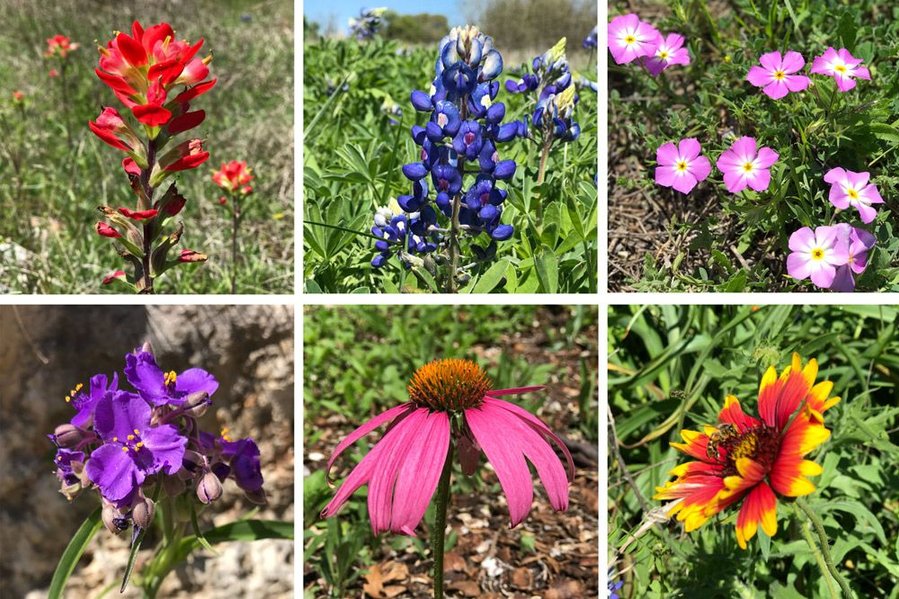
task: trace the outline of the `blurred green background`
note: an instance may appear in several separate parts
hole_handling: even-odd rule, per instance
[[[670,441],[681,441],[679,431],[716,423],[726,394],[736,394],[747,413],[757,415],[758,385],[765,370],[773,364],[782,373],[794,351],[819,363],[818,381],[830,380],[842,401],[824,415],[833,437],[808,457],[824,466],[824,474],[812,480],[818,489],[805,499],[823,518],[837,566],[859,597],[896,597],[899,572],[899,474],[895,466],[899,453],[899,337],[896,330],[899,311],[896,306],[616,306],[609,309],[609,559],[612,581],[624,581],[621,597],[766,597],[787,598],[827,596],[824,581],[787,502],[778,500],[779,531],[770,541],[761,531],[744,552],[738,548],[733,528],[736,510],[730,509],[687,536],[679,523],[653,524],[651,512],[662,503],[651,499],[655,488],[669,479],[669,470],[688,459],[668,446]]]
[[[244,204],[241,243],[242,260],[237,273],[238,293],[290,293],[293,289],[293,2],[289,0],[200,0],[189,2],[165,0],[107,2],[99,0],[62,1],[0,0],[4,23],[0,38],[0,181],[0,289],[5,292],[92,293],[109,290],[100,285],[103,276],[123,265],[109,240],[96,235],[97,205],[134,206],[133,195],[120,165],[122,154],[99,140],[86,126],[106,106],[122,107],[113,94],[94,74],[98,56],[96,44],[105,44],[115,30],[128,30],[135,18],[145,25],[168,21],[181,39],[206,40],[200,54],[214,53],[210,76],[218,78],[217,85],[191,105],[206,112],[206,121],[193,131],[204,140],[211,159],[199,168],[176,176],[179,191],[189,200],[181,215],[186,229],[180,245],[209,254],[209,261],[201,266],[175,268],[158,282],[159,293],[228,293],[230,215],[216,202],[221,194],[211,181],[211,172],[226,160],[246,160],[254,170],[254,193]],[[49,69],[60,68],[59,61],[43,58],[47,38],[60,33],[81,46],[68,56],[65,77],[69,100],[63,102],[63,78],[49,78]],[[12,102],[15,89],[26,94],[22,107]]]

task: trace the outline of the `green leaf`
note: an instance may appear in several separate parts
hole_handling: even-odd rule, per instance
[[[87,517],[70,541],[59,562],[53,576],[48,593],[48,599],[59,599],[62,595],[63,590],[77,563],[90,541],[102,526],[101,513],[101,507],[97,507],[95,511]]]
[[[536,269],[541,288],[541,292],[548,293],[558,293],[558,259],[555,254],[548,250],[544,250],[537,258],[536,263]]]
[[[133,539],[130,550],[128,560],[120,588],[120,593],[124,593],[131,576],[141,544],[145,535],[145,529],[140,529],[140,532]]]
[[[509,260],[503,259],[493,265],[483,274],[475,285],[471,293],[488,293],[494,289],[500,282],[504,276],[509,264]]]

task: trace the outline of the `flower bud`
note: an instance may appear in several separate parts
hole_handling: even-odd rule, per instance
[[[197,496],[202,503],[208,504],[218,499],[222,494],[222,486],[217,476],[211,472],[206,472],[198,483],[196,492]]]
[[[136,526],[137,526],[143,529],[149,528],[152,524],[155,511],[155,504],[152,499],[145,497],[140,497],[134,506],[132,512],[132,518]]]
[[[254,491],[245,491],[245,495],[248,500],[253,504],[262,506],[267,504],[267,498],[264,489],[260,487],[260,488]]]
[[[117,535],[128,528],[128,519],[124,517],[113,504],[104,502],[101,514],[101,518],[106,529],[110,532]]]
[[[187,396],[184,405],[184,414],[191,417],[198,418],[202,417],[206,412],[210,404],[212,403],[207,392],[203,391],[198,391]]]
[[[85,431],[69,423],[57,426],[54,432],[53,438],[58,447],[63,448],[71,448],[77,446],[85,437]]]

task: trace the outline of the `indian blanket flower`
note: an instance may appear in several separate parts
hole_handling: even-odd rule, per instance
[[[676,33],[671,33],[663,37],[660,36],[656,47],[653,54],[642,58],[643,63],[647,70],[652,76],[656,76],[660,75],[662,71],[673,65],[680,65],[685,66],[690,64],[690,58],[689,51],[684,46],[685,37]]]
[[[847,49],[843,48],[836,50],[830,46],[824,53],[813,60],[810,72],[814,74],[819,74],[833,77],[840,92],[847,92],[856,86],[855,78],[867,80],[871,80],[870,71],[862,65],[862,59],[854,58]]]
[[[162,196],[156,193],[164,181],[179,172],[196,168],[205,163],[209,156],[202,139],[194,137],[172,144],[176,137],[201,125],[205,118],[205,111],[190,109],[194,99],[210,90],[216,83],[216,79],[208,79],[211,55],[201,58],[197,56],[204,43],[202,39],[195,43],[179,40],[168,22],[145,28],[135,20],[129,32],[118,32],[106,45],[98,48],[100,54],[96,74],[110,89],[127,110],[124,114],[109,106],[104,107],[96,120],[88,123],[91,131],[105,143],[125,154],[122,167],[136,198],[136,209],[100,207],[106,222],[96,226],[97,234],[115,240],[116,249],[135,269],[124,277],[106,278],[104,284],[118,281],[138,292],[152,293],[155,279],[167,270],[184,262],[167,255],[182,236],[183,226],[179,224],[172,233],[165,234],[164,225],[183,208],[185,199],[172,184]]]
[[[413,255],[441,252],[451,270],[443,282],[448,291],[455,291],[461,274],[459,239],[463,233],[472,238],[485,233],[489,245],[512,236],[513,226],[501,222],[503,204],[509,192],[497,183],[510,179],[515,174],[516,164],[513,160],[501,160],[497,145],[509,141],[520,133],[520,123],[502,123],[505,113],[505,105],[495,101],[500,87],[496,80],[503,68],[502,55],[493,47],[493,40],[473,26],[454,27],[440,42],[434,78],[429,92],[414,90],[409,98],[416,111],[427,114],[428,120],[424,127],[415,124],[411,131],[413,141],[420,147],[419,160],[402,166],[402,172],[411,183],[411,194],[400,195],[396,202],[405,214],[409,235],[396,235],[382,226],[390,219],[377,220],[372,233],[390,245],[398,245],[402,236],[407,243],[400,256],[405,266],[418,264]],[[376,257],[372,263],[376,268],[386,262]],[[384,243],[377,243],[378,251],[385,257]],[[482,191],[475,196],[470,191],[476,187]]]
[[[876,185],[869,183],[871,175],[867,172],[854,172],[838,167],[828,170],[824,177],[824,181],[830,184],[829,201],[837,208],[844,210],[852,206],[858,210],[859,216],[863,223],[868,224],[876,218],[877,212],[871,204],[879,204],[884,202],[878,191]]]
[[[701,146],[695,138],[686,138],[675,144],[671,142],[665,143],[657,149],[657,166],[655,172],[655,182],[659,185],[666,187],[671,187],[682,193],[687,194],[701,181],[707,178],[711,171],[711,165],[708,159],[701,155]]]
[[[724,174],[724,182],[729,192],[736,194],[748,187],[758,192],[765,191],[769,186],[771,177],[769,168],[779,159],[778,153],[767,147],[757,148],[757,143],[754,138],[744,136],[735,141],[729,149],[720,155],[716,163],[717,168]]]
[[[800,228],[791,235],[789,241],[789,247],[792,252],[787,258],[787,269],[790,276],[798,280],[810,278],[815,285],[821,288],[829,288],[833,282],[836,272],[836,267],[846,264],[848,260],[848,240],[840,234],[840,230],[834,226],[819,226],[814,231],[808,227]]]
[[[823,471],[819,463],[804,458],[830,438],[830,432],[824,425],[824,413],[841,400],[830,396],[834,384],[828,380],[815,384],[818,369],[817,360],[811,359],[803,368],[800,356],[793,353],[791,364],[779,376],[773,365],[766,371],[761,381],[758,398],[758,418],[746,413],[737,397],[729,395],[718,415],[717,423],[703,427],[702,431],[682,430],[683,443],[670,443],[673,447],[695,460],[679,465],[670,472],[676,478],[657,488],[655,499],[670,501],[666,506],[668,514],[683,522],[687,533],[696,530],[717,514],[731,507],[739,509],[736,521],[736,536],[739,546],[745,550],[760,526],[770,538],[777,532],[777,499],[800,497],[811,494],[816,488],[807,477],[820,475]]]
[[[660,33],[651,25],[640,20],[636,14],[631,13],[613,18],[608,25],[608,44],[609,50],[617,64],[626,64],[643,57],[652,57],[661,38]]]
[[[111,532],[119,533],[133,523],[136,528],[146,528],[152,520],[154,502],[147,497],[161,483],[169,496],[194,495],[203,503],[209,503],[221,496],[221,484],[230,477],[253,503],[265,504],[259,449],[252,438],[232,439],[224,429],[218,438],[200,429],[197,419],[205,413],[219,384],[213,376],[200,368],[190,368],[178,375],[173,371],[164,374],[158,367],[148,344],[126,355],[125,379],[137,392],[120,387],[118,373],[93,375],[88,386],[77,384],[66,397],[66,401],[76,412],[69,422],[58,426],[49,437],[57,449],[54,461],[61,492],[69,499],[91,489],[98,490],[104,509],[103,521]]]
[[[752,85],[762,88],[764,93],[772,99],[781,99],[791,92],[797,92],[805,90],[810,83],[810,79],[803,75],[795,74],[803,69],[805,62],[804,58],[798,52],[788,51],[783,55],[778,51],[762,54],[759,60],[761,66],[754,66],[750,68],[746,78]]]
[[[70,38],[64,35],[58,34],[46,40],[47,47],[44,53],[44,57],[58,57],[62,59],[66,59],[69,53],[78,49],[80,44],[72,42]]]
[[[834,226],[838,229],[838,234],[848,247],[846,264],[837,266],[834,278],[830,287],[831,291],[844,292],[850,292],[855,290],[855,275],[860,275],[866,270],[868,262],[868,254],[875,245],[876,241],[874,235],[863,229],[845,223],[841,223]]]
[[[372,531],[376,534],[387,531],[413,536],[435,491],[446,461],[456,447],[463,474],[470,475],[476,471],[481,452],[491,462],[506,498],[513,527],[523,521],[529,512],[533,498],[533,484],[529,461],[535,468],[554,510],[566,510],[568,505],[568,486],[574,474],[573,460],[563,442],[541,420],[522,408],[498,397],[543,389],[534,387],[493,390],[489,379],[476,363],[460,359],[442,359],[427,364],[415,372],[408,386],[409,400],[373,418],[355,430],[337,445],[327,464],[328,473],[337,458],[354,443],[378,427],[387,424],[389,429],[351,472],[322,512],[324,518],[335,515],[352,494],[363,485],[368,485],[368,509]],[[567,469],[553,451],[552,443],[565,455]]]

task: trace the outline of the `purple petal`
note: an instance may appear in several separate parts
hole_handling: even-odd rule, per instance
[[[144,476],[137,468],[132,458],[122,447],[111,444],[106,444],[93,451],[86,465],[87,477],[100,488],[103,497],[114,502],[126,497],[143,482]]]
[[[152,464],[146,472],[151,473],[161,471],[167,474],[173,474],[182,468],[187,438],[179,434],[177,428],[171,425],[162,425],[141,431],[140,437],[145,449],[149,451],[152,456]]]
[[[202,369],[198,368],[191,368],[177,375],[175,383],[175,392],[179,395],[188,395],[198,392],[205,392],[212,396],[220,385],[213,375]]]
[[[95,413],[95,430],[104,441],[123,442],[135,429],[143,431],[149,428],[151,411],[150,406],[138,395],[122,391],[107,395],[98,402]]]

